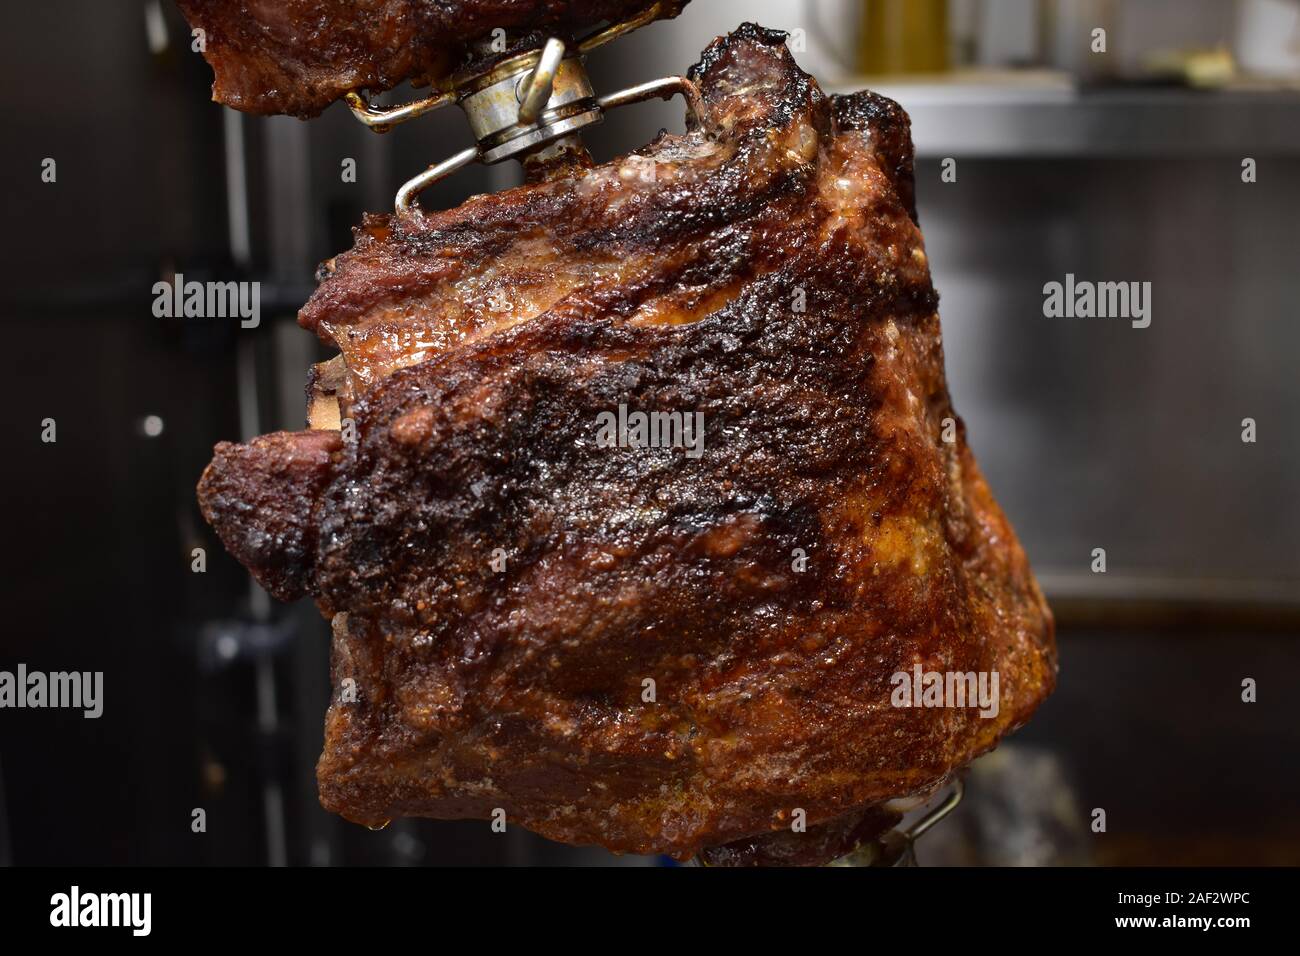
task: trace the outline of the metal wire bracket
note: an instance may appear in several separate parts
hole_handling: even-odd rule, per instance
[[[952,781],[942,800],[927,809],[909,825],[892,829],[859,844],[849,851],[825,864],[832,867],[872,867],[881,868],[918,866],[915,855],[915,842],[952,812],[963,799],[965,787],[964,780],[959,777]],[[711,866],[703,854],[698,854],[685,865],[700,867]],[[909,810],[914,810],[935,798],[935,792],[917,803],[910,804]]]
[[[915,845],[917,840],[953,812],[963,799],[965,787],[964,780],[959,777],[953,781],[949,790],[942,800],[931,807],[909,825],[882,835],[868,850],[871,861],[868,865],[894,867],[914,867],[918,865],[915,854]],[[862,851],[860,847],[841,861],[836,861],[838,865],[859,865],[854,859]]]
[[[656,98],[666,99],[680,93],[697,122],[701,117],[702,101],[694,84],[684,76],[669,76],[604,96],[595,97],[584,67],[584,54],[664,15],[675,6],[674,0],[661,0],[637,16],[603,28],[576,42],[572,53],[561,39],[551,37],[541,49],[518,54],[487,68],[453,76],[427,98],[389,108],[377,108],[360,92],[351,92],[344,97],[356,119],[379,134],[454,102],[466,115],[477,143],[431,166],[402,185],[394,200],[397,215],[410,214],[421,191],[475,161],[490,165],[512,158],[523,161],[574,136],[583,128],[601,122],[607,110]]]

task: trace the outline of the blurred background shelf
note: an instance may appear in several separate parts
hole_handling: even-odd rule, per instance
[[[1295,636],[1300,633],[1300,580],[1258,578],[1244,579],[1139,574],[1100,574],[1043,568],[1036,571],[1037,578],[1053,610],[1058,627],[1117,632],[1132,628],[1176,634],[1224,629]]]
[[[910,114],[918,157],[995,158],[1144,157],[1300,155],[1300,90],[1265,84],[1243,84],[1212,90],[1150,86],[1077,86],[1067,74],[1044,71],[971,72],[947,74],[941,78],[855,77],[828,84],[830,92],[845,93],[868,88],[898,101]]]

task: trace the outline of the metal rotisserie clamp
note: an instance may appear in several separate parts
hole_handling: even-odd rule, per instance
[[[600,97],[592,89],[584,64],[585,54],[660,17],[662,4],[656,4],[636,17],[604,27],[569,46],[557,37],[549,38],[543,47],[516,54],[488,66],[461,71],[448,79],[437,92],[423,99],[392,108],[376,108],[361,93],[349,93],[346,99],[355,117],[374,131],[381,132],[454,102],[466,113],[476,144],[435,164],[405,183],[396,194],[395,207],[398,216],[410,213],[420,191],[475,161],[489,165],[516,158],[528,169],[584,152],[578,134],[583,128],[602,122],[605,110],[657,98],[667,99],[680,92],[693,116],[699,117],[701,104],[696,86],[686,76],[668,76]],[[486,45],[479,52],[487,55],[491,48]]]

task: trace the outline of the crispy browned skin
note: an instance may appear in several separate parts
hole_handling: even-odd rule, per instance
[[[342,448],[339,431],[276,432],[256,438],[248,444],[219,443],[214,450],[214,459],[199,482],[199,499],[203,516],[212,525],[231,554],[247,566],[256,566],[258,581],[276,598],[293,601],[309,588],[316,549],[315,508],[329,479],[332,456]]]
[[[192,27],[206,31],[205,57],[214,70],[213,100],[249,113],[314,116],[348,92],[361,89],[388,90],[407,79],[420,86],[436,83],[467,62],[470,42],[489,36],[497,27],[508,32],[510,45],[527,36],[531,44],[542,38],[536,31],[576,35],[607,20],[622,20],[649,9],[656,0],[176,0]],[[688,0],[664,0],[661,15],[673,17]]]
[[[869,93],[828,98],[793,64],[778,35],[748,24],[709,47],[694,72],[708,116],[685,136],[664,136],[640,152],[656,163],[619,161],[433,214],[369,218],[301,314],[301,322],[341,348],[352,380],[345,405],[358,437],[319,469],[314,566],[293,575],[334,619],[333,702],[317,777],[325,807],[372,826],[394,816],[485,817],[501,807],[509,820],[561,841],[676,855],[787,829],[799,807],[819,840],[857,826],[843,815],[932,788],[1026,720],[1054,685],[1052,620],[1015,536],[980,475],[946,392],[937,303],[912,206],[911,147],[907,117],[895,103]],[[891,707],[891,676],[920,662],[926,670],[1000,673],[1000,712]],[[632,410],[704,412],[705,451],[596,448],[596,417],[623,404]],[[234,487],[221,473],[254,465],[226,451],[215,460],[204,483]],[[236,552],[259,578],[286,563],[275,551],[254,556]],[[258,519],[208,499],[218,529]],[[807,862],[781,840],[765,856]],[[947,418],[957,422],[956,442],[942,440]]]

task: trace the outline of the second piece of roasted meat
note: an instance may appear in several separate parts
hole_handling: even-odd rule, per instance
[[[688,0],[176,0],[193,28],[202,31],[202,51],[214,71],[213,100],[248,113],[314,116],[348,92],[388,90],[407,80],[418,86],[440,85],[458,70],[472,64],[479,66],[556,33],[569,40],[604,22],[675,16]]]
[[[1055,683],[1052,619],[1015,536],[978,471],[946,389],[937,302],[915,216],[909,119],[895,103],[870,93],[828,97],[793,62],[779,34],[748,25],[710,45],[691,74],[703,97],[703,117],[684,135],[663,135],[633,156],[468,202],[453,211],[367,218],[352,250],[330,263],[300,322],[342,353],[317,375],[312,420],[325,427],[219,447],[199,489],[204,512],[232,553],[281,599],[311,595],[333,622],[333,699],[318,774],[323,804],[370,826],[400,816],[505,818],[558,840],[685,857],[705,848],[780,832],[787,859],[793,820],[806,819],[811,835],[850,831],[889,800],[928,792],[1028,718]],[[991,706],[898,706],[898,674],[997,674]],[[637,433],[635,414],[657,415],[654,433]]]

